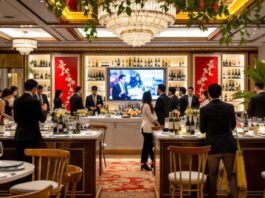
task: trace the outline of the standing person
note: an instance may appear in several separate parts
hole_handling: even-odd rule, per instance
[[[141,156],[141,170],[151,171],[151,169],[147,164],[149,155],[153,163],[153,159],[154,155],[153,148],[153,140],[152,127],[155,126],[160,126],[159,121],[158,123],[157,118],[152,104],[152,100],[151,91],[146,91],[148,92],[144,92],[142,100],[143,105],[142,106],[141,111],[143,118],[142,122],[141,129],[144,139],[142,151]]]
[[[201,108],[207,105],[210,101],[208,95],[208,90],[207,92],[206,90],[202,92],[202,95],[203,101],[200,105],[200,109]]]
[[[12,96],[12,94],[11,90],[6,88],[7,89],[4,89],[1,96],[0,105],[0,112],[1,120],[1,124],[4,124],[4,119],[13,120],[12,113],[12,109],[9,104],[9,101]]]
[[[93,115],[95,115],[95,111],[96,112],[100,113],[100,108],[104,107],[103,106],[103,101],[102,96],[98,95],[97,92],[98,89],[97,86],[92,86],[92,94],[88,96],[87,96],[85,104],[85,107],[89,110],[93,111]]]
[[[45,122],[47,115],[47,104],[44,103],[43,105],[33,97],[37,92],[37,88],[38,84],[36,80],[30,79],[24,83],[25,93],[14,101],[14,119],[17,124],[16,132],[15,134],[16,152],[17,160],[23,161],[25,160],[24,151],[27,148],[33,148],[37,147],[38,141],[42,140],[39,124],[39,122]]]
[[[179,100],[179,104],[180,116],[184,116],[186,108],[187,108],[188,104],[187,100],[186,99],[186,88],[184,87],[180,87],[179,90],[179,98],[180,96]]]
[[[175,95],[176,89],[175,87],[169,87],[168,90],[168,96],[171,100],[172,104],[172,110],[179,110],[179,100],[177,96]]]
[[[70,107],[71,115],[74,115],[74,112],[77,112],[77,110],[82,109],[84,109],[84,107],[81,95],[82,91],[82,87],[81,86],[77,86],[75,89],[75,93],[70,97]]]
[[[45,94],[43,94],[43,87],[42,85],[38,85],[37,90],[37,92],[35,96],[33,97],[36,99],[40,102],[41,105],[45,104],[47,105],[47,109],[48,113],[50,111],[50,107],[47,95]]]
[[[190,86],[188,89],[188,96],[187,94],[186,99],[188,102],[188,107],[192,108],[193,109],[198,109],[200,105],[198,97],[195,95],[194,94],[194,88]]]
[[[63,102],[62,99],[63,94],[62,90],[56,90],[55,93],[55,97],[53,103],[54,101],[54,109],[64,108]]]
[[[11,98],[9,100],[9,104],[12,109],[13,109],[14,101],[18,96],[18,87],[14,86],[11,86],[10,88],[11,94]]]
[[[168,117],[169,117],[169,112],[172,111],[172,104],[170,98],[168,96],[167,97],[165,92],[166,90],[166,86],[163,84],[159,84],[157,88],[157,93],[159,96],[156,102],[155,109],[156,114],[158,118],[158,123],[159,121],[160,125],[164,125],[165,123],[165,118]]]
[[[254,88],[254,89],[257,94],[257,95],[251,98],[249,105],[248,112],[248,116],[251,117],[264,118],[265,116],[265,98],[264,83],[262,82],[256,82]]]
[[[230,197],[236,198],[236,185],[235,178],[233,172],[235,153],[237,149],[236,142],[233,136],[232,131],[236,126],[236,120],[235,113],[233,105],[224,102],[220,100],[222,89],[220,85],[216,84],[213,84],[208,87],[208,91],[211,102],[205,106],[200,109],[200,130],[202,133],[206,133],[206,145],[211,145],[211,150],[209,154],[208,161],[209,172],[210,186],[210,198],[216,198],[217,180],[220,160],[222,159],[224,163],[226,169],[230,187]]]
[[[112,90],[112,96],[113,100],[129,100],[130,98],[130,96],[129,96],[127,87],[126,82],[126,75],[122,74],[119,77],[119,82],[116,84],[114,86]]]

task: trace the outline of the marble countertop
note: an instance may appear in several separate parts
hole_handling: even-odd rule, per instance
[[[55,135],[51,132],[47,131],[42,131],[42,136],[43,140],[96,140],[100,138],[102,134],[102,131],[98,130],[84,130],[86,131],[81,131],[81,133],[79,134],[61,134]],[[14,132],[5,132],[5,133],[0,135],[0,141],[3,140],[10,139],[14,139]]]
[[[80,119],[82,122],[91,121],[103,122],[112,123],[116,122],[117,123],[121,122],[126,123],[140,123],[142,122],[142,118],[141,117],[137,117],[123,118],[120,116],[116,116],[112,115],[109,117],[108,117],[104,115],[100,115],[98,116],[94,116],[80,117]]]

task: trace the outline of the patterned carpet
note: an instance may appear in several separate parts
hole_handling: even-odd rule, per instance
[[[101,178],[100,183],[102,187],[102,192],[101,197],[104,198],[154,198],[154,178],[151,172],[145,172],[140,170],[140,166],[139,159],[107,159],[107,168],[104,169],[104,172]]]

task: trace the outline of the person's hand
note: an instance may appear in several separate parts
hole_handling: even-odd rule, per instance
[[[96,107],[91,107],[89,108],[93,111],[96,110]]]
[[[48,108],[47,104],[43,104],[41,107],[41,108],[44,113],[45,110],[46,112]]]
[[[102,107],[102,104],[98,104],[97,107],[100,108]]]

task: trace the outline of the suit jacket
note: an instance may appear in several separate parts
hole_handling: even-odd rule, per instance
[[[94,109],[94,115],[96,110],[97,111],[100,113],[100,108],[96,106],[97,105],[101,104],[102,105],[103,105],[103,101],[102,96],[98,95],[97,94],[97,98],[96,105],[95,104],[93,97],[93,95],[90,95],[86,97],[85,107],[90,110],[90,107],[97,107],[95,111]]]
[[[28,93],[26,93],[14,101],[14,119],[17,124],[17,126],[15,136],[15,140],[18,141],[38,141],[42,139],[39,126],[39,122],[43,122],[46,120],[47,112],[42,112],[41,106],[39,102],[33,97]]]
[[[45,94],[41,94],[42,100],[42,102],[40,101],[37,95],[34,95],[34,98],[38,100],[38,101],[42,104],[40,105],[47,104],[47,109],[48,113],[50,110],[50,106],[47,95]]]
[[[185,96],[187,96],[185,95],[181,97],[180,97],[179,101],[179,105],[180,115],[183,116],[184,116],[185,112],[186,109],[188,105],[188,101]]]
[[[228,153],[233,153],[237,150],[236,142],[233,136],[232,131],[236,126],[236,118],[234,109],[233,105],[223,102],[219,100],[212,100],[209,104],[205,106],[200,109],[200,130],[202,133],[206,133],[206,145],[211,145],[211,154]]]
[[[54,98],[54,109],[63,108],[63,102],[60,98],[56,98],[55,100]]]
[[[75,112],[80,109],[84,109],[84,106],[82,101],[82,97],[80,96],[76,93],[74,94],[70,97],[70,109],[72,116],[74,113]]]
[[[256,96],[252,97],[249,104],[248,112],[248,116],[251,117],[256,117],[261,118],[265,117],[265,92],[262,92],[260,93]]]
[[[165,118],[168,117],[169,117],[169,112],[172,111],[172,104],[171,99],[167,96],[165,95],[167,94],[163,94],[159,96],[156,102],[155,109],[156,114],[158,119],[158,122],[162,125],[166,124],[165,123]]]
[[[121,94],[122,90],[119,83],[118,83],[113,87],[112,92],[112,96],[113,100],[127,100],[131,98],[129,97],[128,96],[128,91],[126,83],[124,86],[125,90],[125,94],[122,94],[120,97],[120,92]]]
[[[187,108],[189,104],[188,97],[188,95],[184,95],[183,97],[182,95],[181,104],[180,102],[181,107],[180,107],[182,115],[184,115],[185,111]],[[200,103],[198,97],[194,95],[193,95],[192,99],[191,108],[194,109],[198,109],[200,107]]]
[[[172,95],[174,96],[170,97],[172,105],[172,110],[179,110],[179,100],[177,96],[176,95]]]

